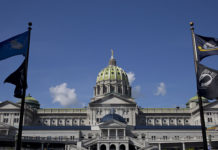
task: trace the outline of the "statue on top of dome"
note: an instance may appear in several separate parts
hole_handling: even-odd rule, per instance
[[[114,55],[114,51],[115,50],[111,49],[111,59],[115,58],[113,57]]]

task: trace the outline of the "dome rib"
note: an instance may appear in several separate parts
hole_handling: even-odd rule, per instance
[[[99,72],[97,78],[96,82],[111,80],[115,80],[128,82],[128,77],[125,71],[121,68],[117,66],[114,66],[110,65],[108,66]]]

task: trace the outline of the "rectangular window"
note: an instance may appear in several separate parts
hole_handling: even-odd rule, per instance
[[[8,118],[4,118],[3,122],[6,123],[8,123]]]
[[[212,113],[211,112],[207,112],[207,115],[212,115]]]
[[[0,135],[7,135],[7,130],[0,130]]]
[[[213,122],[212,118],[208,118],[208,122]]]
[[[163,136],[163,140],[167,140],[167,136]]]
[[[18,116],[19,116],[19,113],[16,113],[13,115]]]
[[[175,140],[179,140],[179,136],[175,136]]]
[[[14,123],[18,123],[19,122],[19,118],[14,118]]]
[[[4,113],[4,116],[9,116],[9,113]]]
[[[151,136],[152,140],[156,140],[156,136],[152,136],[152,138]]]

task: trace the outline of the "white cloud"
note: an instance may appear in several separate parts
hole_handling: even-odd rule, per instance
[[[59,104],[65,107],[68,106],[75,104],[79,103],[78,102],[77,99],[77,95],[74,88],[70,89],[71,88],[67,88],[67,83],[62,83],[62,84],[52,87],[51,86],[49,90],[50,92],[50,93],[53,98],[53,103],[61,103]]]
[[[141,89],[142,88],[138,85],[134,87],[133,86],[132,93],[132,97],[134,98],[138,98],[142,96]]]
[[[154,95],[158,96],[162,96],[166,95],[166,91],[167,93],[166,88],[166,87],[164,82],[161,82],[157,88],[157,90],[155,94]]]
[[[135,74],[132,72],[128,72],[127,74],[130,85],[134,82],[135,78]]]

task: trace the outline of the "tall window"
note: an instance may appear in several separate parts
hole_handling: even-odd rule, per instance
[[[118,86],[118,93],[122,94],[122,90],[121,86]]]
[[[124,89],[126,96],[128,93],[127,86],[125,86]]]
[[[3,122],[6,123],[8,123],[8,118],[4,118]]]
[[[168,137],[167,136],[163,136],[163,140],[167,140]]]
[[[114,92],[114,87],[112,86],[110,86],[110,91],[111,93]]]
[[[213,122],[212,118],[208,118],[208,122]]]
[[[107,93],[107,88],[104,84],[103,86],[103,92],[104,94]]]
[[[175,136],[175,140],[179,140],[179,136]]]
[[[4,116],[9,116],[9,113],[4,113]]]
[[[19,118],[14,118],[14,123],[18,123],[19,122]]]
[[[97,94],[100,94],[100,86],[97,86]]]

